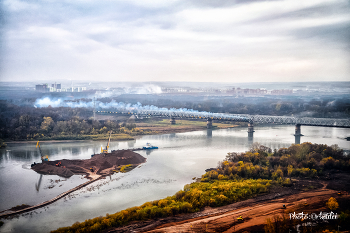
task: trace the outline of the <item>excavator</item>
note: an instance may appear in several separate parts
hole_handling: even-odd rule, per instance
[[[106,148],[107,149],[103,149],[101,145],[101,153],[108,153],[108,152],[110,141],[112,131],[110,131],[110,133],[108,141]]]
[[[39,142],[39,140],[36,145],[36,148],[39,148],[39,151],[41,158],[42,161],[49,161],[48,156],[49,155],[43,156],[40,146]]]

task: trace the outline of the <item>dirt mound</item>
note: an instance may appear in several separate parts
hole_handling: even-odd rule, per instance
[[[70,170],[70,169],[62,167],[56,167],[56,166],[45,163],[37,164],[32,168],[32,169],[41,174],[60,175],[58,176],[66,177],[70,177],[75,174]]]
[[[121,166],[130,164],[135,166],[145,162],[146,158],[130,150],[117,150],[110,153],[103,153],[94,155],[92,158],[84,160],[69,160],[65,159],[56,161],[45,161],[42,163],[37,164],[32,167],[33,170],[41,174],[45,174],[58,175],[64,177],[69,177],[75,174],[83,174],[92,175],[90,174],[104,175],[109,174],[113,169],[117,170]]]

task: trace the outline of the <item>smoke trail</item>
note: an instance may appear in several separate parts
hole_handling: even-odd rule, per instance
[[[198,112],[197,110],[182,108],[177,109],[173,108],[167,109],[169,108],[160,108],[156,106],[152,105],[144,105],[144,106],[140,103],[134,104],[119,102],[113,100],[108,103],[104,103],[100,101],[95,101],[95,105],[97,109],[112,109],[132,111],[133,110],[154,111],[158,111],[165,112],[169,111],[192,112]],[[45,97],[41,99],[37,99],[34,106],[40,108],[52,106],[50,107],[60,107],[83,108],[94,108],[94,102],[92,101],[88,102],[77,100],[72,101],[60,99],[50,99],[49,97]]]
[[[113,100],[108,103],[104,103],[100,101],[95,101],[96,110],[103,110],[127,112],[138,114],[164,115],[191,116],[206,118],[213,117],[223,119],[240,119],[244,121],[248,121],[249,120],[246,116],[220,113],[203,112],[199,112],[198,110],[183,108],[175,109],[177,108],[160,108],[156,106],[152,105],[144,105],[144,106],[140,103],[134,104],[119,102]],[[49,106],[53,107],[90,108],[94,108],[94,101],[87,102],[78,100],[72,101],[59,99],[53,100],[47,97],[36,100],[34,107],[40,107],[40,108]]]

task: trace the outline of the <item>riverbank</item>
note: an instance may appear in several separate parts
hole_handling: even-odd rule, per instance
[[[234,205],[226,206],[220,210],[214,209],[209,209],[200,213],[198,217],[183,221],[166,223],[159,226],[152,230],[134,230],[134,232],[143,232],[156,233],[165,232],[169,233],[182,232],[223,232],[227,233],[236,232],[258,232],[264,233],[268,218],[275,225],[274,221],[279,221],[279,226],[284,222],[283,218],[290,220],[290,214],[296,213],[313,214],[319,215],[322,212],[330,213],[330,210],[325,206],[330,197],[337,198],[338,202],[343,203],[350,201],[350,195],[337,196],[337,192],[333,190],[323,188],[309,192],[303,192],[291,195],[283,195],[262,201],[251,199]],[[306,220],[309,227],[314,226],[314,231],[318,227],[324,230],[328,224],[322,222],[317,225],[312,225],[317,221]],[[291,229],[304,222],[300,221],[296,221],[294,226],[293,224]],[[242,215],[243,221],[238,221],[237,218]],[[121,232],[119,231],[108,231],[111,232]],[[285,204],[286,209],[282,208]]]
[[[139,122],[135,123],[136,127],[132,130],[124,133],[111,133],[111,141],[122,141],[133,140],[136,138],[146,135],[153,135],[175,133],[182,133],[187,132],[198,131],[207,129],[206,121],[184,120],[177,120],[175,125],[171,125],[169,119],[148,119],[143,122]],[[22,141],[6,141],[6,143],[26,143],[29,141],[34,141],[59,142],[70,142],[86,140],[98,141],[101,140],[109,140],[109,134],[95,134],[93,135],[66,135],[46,136],[34,139],[30,139]],[[238,127],[243,124],[238,123],[234,124],[216,123],[213,125],[213,129],[222,129]]]
[[[176,120],[176,124],[175,125],[171,125],[168,119],[163,119],[161,120],[150,120],[149,122],[141,123],[136,123],[136,127],[141,130],[147,134],[159,134],[178,133],[196,131],[204,130],[207,129],[207,125],[206,121],[183,120]],[[212,129],[221,129],[232,128],[240,126],[242,124],[236,124],[214,123]]]
[[[307,179],[295,180],[293,187],[273,187],[268,194],[264,194],[257,197],[216,208],[208,207],[199,212],[186,214],[131,223],[126,226],[110,229],[106,232],[110,233],[119,232],[149,232],[156,233],[165,232],[169,233],[182,232],[224,232],[228,233],[233,232],[265,232],[264,227],[268,219],[274,221],[278,216],[281,221],[284,217],[289,219],[289,214],[294,212],[299,213],[303,212],[306,214],[325,212],[330,212],[326,205],[330,197],[336,198],[339,203],[340,208],[333,212],[340,214],[341,210],[345,212],[350,203],[349,187],[347,183],[350,175],[342,173],[337,175],[337,181],[317,180],[309,180]],[[245,220],[241,222],[236,220],[240,215]],[[321,226],[325,223],[319,222]],[[287,208],[282,208],[284,204]],[[341,195],[338,194],[341,189]]]

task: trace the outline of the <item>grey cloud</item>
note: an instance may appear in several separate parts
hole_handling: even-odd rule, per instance
[[[241,4],[250,4],[256,2],[263,2],[260,0],[214,0],[216,1],[208,0],[190,0],[186,2],[189,3],[195,6],[200,7],[208,7],[210,8],[215,7],[213,8],[222,7],[228,7]],[[282,1],[280,0],[265,0],[265,2],[272,1]]]
[[[290,20],[302,18],[323,17],[327,16],[348,15],[350,11],[350,2],[339,2],[335,1],[334,3],[322,4],[297,10],[293,10],[288,12],[281,13],[277,12],[275,14],[267,16],[257,18],[253,20],[246,22],[248,23],[252,23],[269,21],[282,20]]]
[[[336,1],[333,3],[321,4],[315,5],[317,6],[308,7],[298,10],[291,11],[283,13],[277,13],[269,16],[261,17],[248,21],[243,24],[248,25],[254,25],[256,26],[269,24],[273,25],[274,22],[290,22],[295,20],[304,19],[317,19],[321,18],[330,17],[348,16],[350,11],[350,2],[344,2]],[[347,21],[337,22],[331,24],[310,26],[306,27],[302,27],[295,29],[286,28],[283,30],[276,31],[276,34],[295,37],[297,39],[304,39],[302,40],[311,39],[326,40],[330,43],[341,43],[350,48],[350,20]],[[331,45],[327,43],[327,46]]]
[[[344,44],[347,48],[348,49],[350,49],[350,21],[348,22],[341,23],[330,25],[326,25],[297,29],[292,31],[292,35],[293,35],[298,39],[309,39],[316,38],[322,40],[327,40],[325,45],[328,46],[332,46],[332,44],[336,43],[340,43]]]

